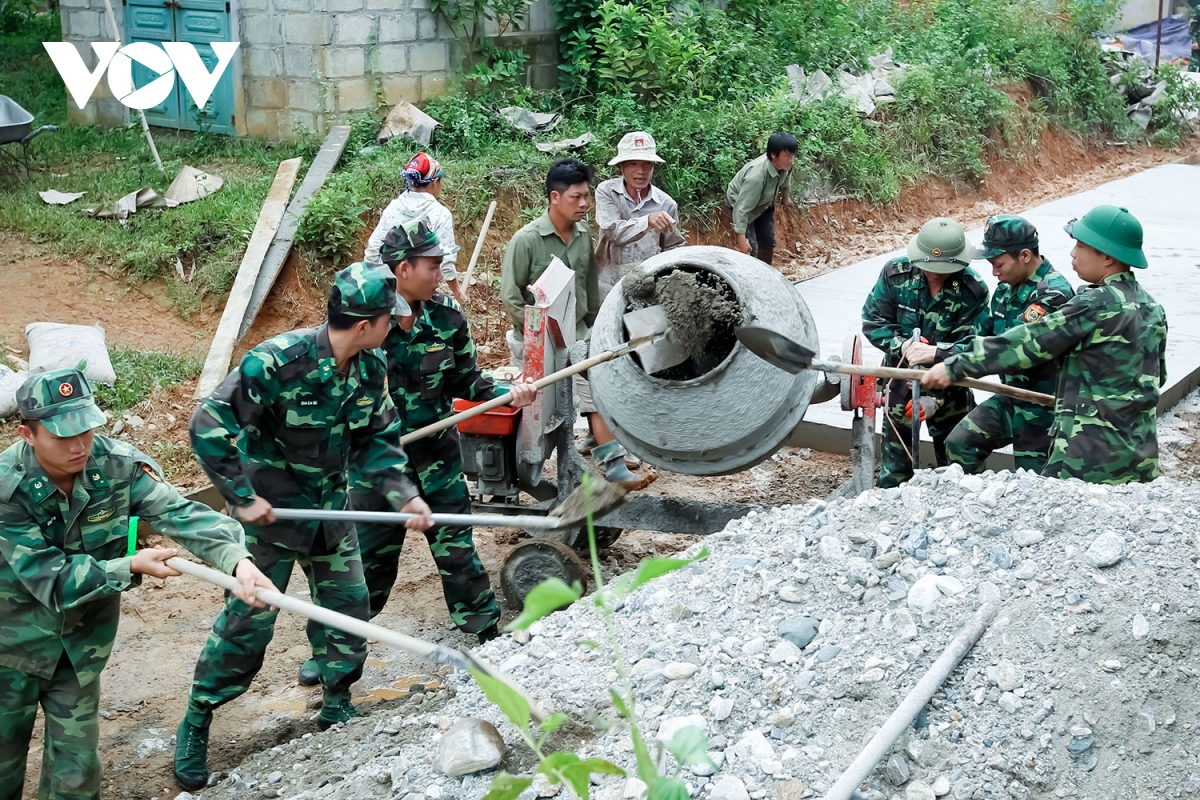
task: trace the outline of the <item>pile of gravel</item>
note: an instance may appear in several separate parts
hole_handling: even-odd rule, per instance
[[[740,520],[704,542],[709,558],[639,589],[615,615],[623,650],[629,660],[644,730],[665,739],[685,724],[705,728],[718,772],[703,766],[683,771],[693,797],[730,800],[820,797],[983,601],[998,601],[1002,608],[991,628],[865,785],[860,797],[881,800],[1080,798],[1111,800],[1184,797],[1200,793],[1197,680],[1200,676],[1197,574],[1200,488],[1166,479],[1147,485],[1104,487],[1009,473],[968,476],[955,467],[920,474],[904,488],[872,491],[856,498],[780,508]],[[494,723],[510,747],[501,768],[529,772],[533,761],[516,733],[465,676],[455,675],[443,700],[380,714],[261,753],[203,796],[208,798],[478,798],[485,794],[494,770],[453,779],[438,769],[439,738],[458,720],[474,716]],[[634,775],[629,733],[619,725],[605,732],[596,720],[614,720],[607,696],[618,677],[606,650],[580,647],[580,640],[607,641],[591,603],[580,603],[535,625],[530,635],[504,637],[479,649],[546,703],[579,722],[555,744],[616,762]],[[591,792],[601,800],[635,800],[645,794],[639,781],[605,776]]]

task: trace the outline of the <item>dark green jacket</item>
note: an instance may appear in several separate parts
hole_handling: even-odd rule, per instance
[[[1038,321],[1021,325],[998,336],[976,338],[971,351],[945,360],[951,381],[966,376],[1026,371],[1039,364],[1060,360],[1051,452],[1043,474],[1052,477],[1076,477],[1089,482],[1118,483],[1153,480],[1159,475],[1156,421],[1160,386],[1166,382],[1165,352],[1167,325],[1164,311],[1140,285],[1132,272],[1114,274],[1099,284],[1086,286],[1061,308]]]
[[[241,526],[231,518],[185,498],[163,480],[159,467],[147,456],[129,444],[96,435],[86,468],[77,476],[72,494],[66,497],[37,461],[32,448],[20,440],[0,454],[0,664],[46,679],[51,678],[65,650],[83,686],[98,678],[111,653],[120,617],[120,592],[140,583],[141,576],[130,573],[129,518],[136,515],[227,575],[232,573],[237,563],[248,556]]]
[[[350,361],[347,376],[338,373],[326,326],[289,332],[273,338],[250,350],[210,397],[203,401],[192,418],[190,431],[193,448],[204,469],[227,502],[235,506],[248,506],[256,495],[284,508],[343,509],[347,507],[347,471],[352,465],[398,510],[418,493],[406,474],[407,458],[399,446],[401,423],[388,391],[386,366],[379,351],[362,352]],[[262,527],[248,526],[249,532],[276,544],[306,553],[314,539],[319,523],[290,522]],[[343,524],[327,524],[326,540],[331,546],[348,532]]]
[[[968,267],[959,273],[949,276],[936,298],[931,295],[925,273],[903,256],[887,262],[864,305],[862,313],[864,334],[870,342],[884,353],[884,366],[894,367],[901,366],[901,348],[911,337],[914,328],[919,328],[922,336],[930,343],[937,346],[937,362],[952,354],[954,343],[974,335],[974,321],[987,309],[988,289],[975,271]]]
[[[1075,295],[1074,290],[1064,276],[1052,267],[1048,259],[1043,262],[1028,279],[1017,286],[1001,283],[993,294],[989,307],[975,322],[975,336],[957,342],[953,352],[960,353],[970,352],[976,336],[982,337],[999,335],[1019,325],[1037,321],[1066,304]],[[1052,361],[1033,366],[1030,370],[1002,376],[1003,382],[1010,385],[1052,395],[1057,386],[1057,363]]]

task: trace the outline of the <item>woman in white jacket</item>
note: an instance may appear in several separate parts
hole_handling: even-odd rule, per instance
[[[465,287],[460,287],[455,262],[459,248],[455,242],[452,212],[439,201],[443,186],[443,170],[440,163],[425,153],[418,153],[407,164],[402,174],[408,189],[389,204],[383,211],[378,224],[368,241],[363,261],[374,264],[381,264],[380,249],[388,232],[397,225],[424,220],[429,228],[436,233],[441,247],[445,253],[441,265],[441,271],[451,294],[465,307],[466,301]]]

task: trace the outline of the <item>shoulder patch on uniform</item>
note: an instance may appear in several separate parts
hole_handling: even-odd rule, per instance
[[[1044,318],[1047,313],[1047,309],[1043,306],[1037,303],[1030,304],[1021,316],[1021,320],[1026,323],[1032,323],[1037,322]]]
[[[100,523],[112,518],[114,512],[114,508],[105,508],[91,514],[86,518],[89,523]]]
[[[439,352],[447,348],[445,342],[436,342],[426,346],[425,351],[427,353],[434,353]]]
[[[368,406],[373,404],[374,400],[369,396],[364,396],[359,398],[355,403],[359,406]]]

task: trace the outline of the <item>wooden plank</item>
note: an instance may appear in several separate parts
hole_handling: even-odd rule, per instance
[[[198,400],[207,397],[227,374],[240,325],[243,318],[264,257],[283,217],[302,159],[296,158],[281,162],[260,213],[249,244],[242,260],[199,380],[194,397]]]
[[[350,135],[351,126],[334,126],[330,131],[291,202],[259,270],[251,297],[238,331],[237,341],[241,340],[249,330],[275,282],[290,252],[299,224],[302,219],[309,200],[321,187],[338,162]]]

